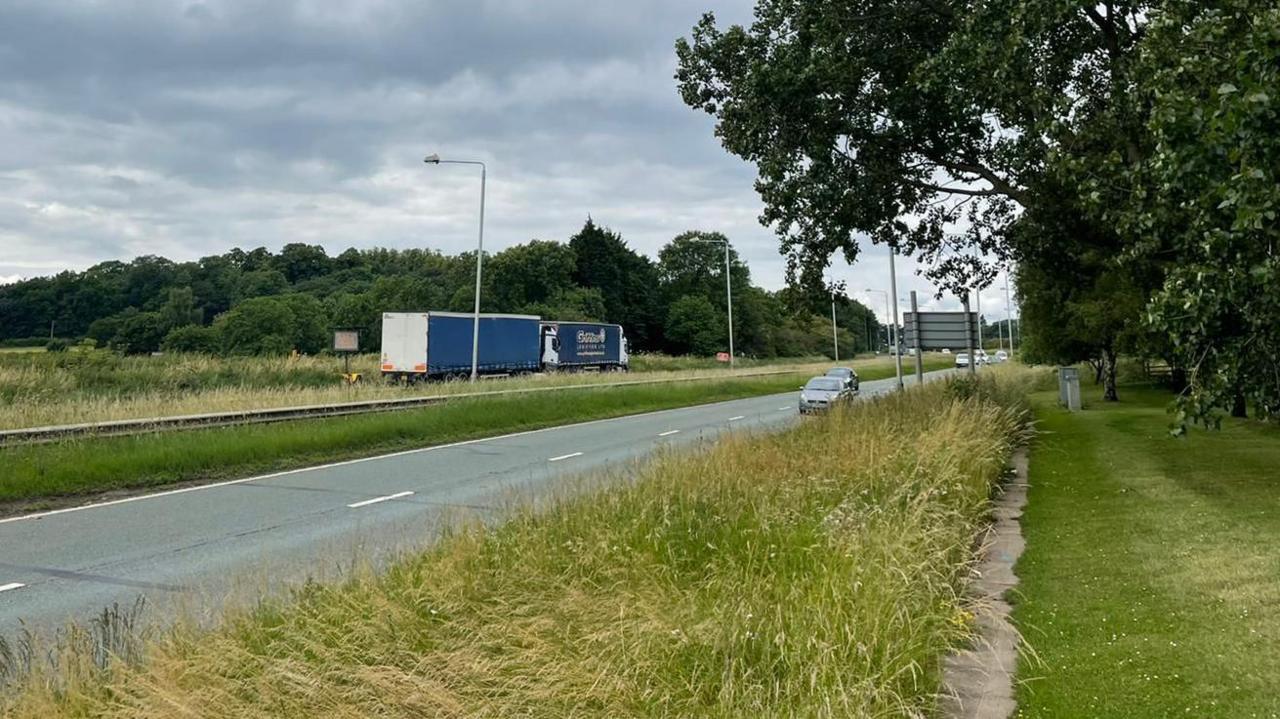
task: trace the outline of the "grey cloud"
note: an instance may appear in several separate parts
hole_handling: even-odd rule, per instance
[[[454,253],[474,246],[478,177],[461,168],[424,168],[420,157],[429,151],[490,161],[487,246],[497,249],[536,237],[563,240],[589,215],[621,232],[632,246],[652,255],[677,232],[694,228],[723,230],[750,264],[757,283],[780,287],[785,267],[772,232],[758,225],[753,169],[720,149],[709,118],[685,108],[675,92],[673,44],[709,8],[727,20],[749,20],[752,0],[651,0],[629,3],[592,0],[408,0],[176,3],[169,0],[82,2],[8,2],[0,29],[0,211],[0,276],[36,275],[144,253],[189,259],[239,246],[313,242],[336,252],[348,246],[430,246]],[[836,269],[872,283],[884,256],[877,247],[855,268]],[[900,287],[931,291],[904,266]]]

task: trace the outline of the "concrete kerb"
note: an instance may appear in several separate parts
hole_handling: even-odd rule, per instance
[[[951,653],[943,662],[943,691],[939,701],[942,716],[951,719],[1008,719],[1015,712],[1014,679],[1022,639],[1010,620],[1011,607],[1004,597],[1019,582],[1013,568],[1026,547],[1019,522],[1027,500],[1028,453],[1024,447],[1013,454],[1011,475],[1002,485],[992,513],[992,523],[980,538],[980,555],[967,591],[976,607],[978,635],[971,647]]]

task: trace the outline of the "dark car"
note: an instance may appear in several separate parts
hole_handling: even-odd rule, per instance
[[[847,388],[856,394],[859,390],[859,379],[856,371],[848,367],[835,367],[828,370],[824,375],[828,377],[837,377],[843,379]]]
[[[811,378],[801,389],[799,401],[799,410],[801,414],[825,411],[839,403],[849,400],[854,396],[854,391],[848,388],[845,379],[837,376],[820,376]]]

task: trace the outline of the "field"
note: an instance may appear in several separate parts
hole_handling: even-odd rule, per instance
[[[375,355],[362,355],[352,359],[352,372],[361,372],[367,380],[357,387],[341,384],[342,359],[334,357],[263,357],[217,358],[199,355],[171,355],[156,357],[123,357],[104,351],[75,351],[63,353],[17,354],[0,355],[0,429],[200,413],[477,391],[470,383],[430,383],[407,388],[381,384]],[[724,364],[707,359],[638,355],[630,375],[588,373],[539,375],[524,378],[484,380],[478,389],[506,389],[617,381],[651,375],[672,378],[733,376]],[[832,364],[820,358],[799,359],[739,362],[738,373],[765,368],[793,368],[799,371],[819,372]],[[860,360],[851,364],[861,369],[891,366],[887,358]]]
[[[68,639],[50,663],[8,663],[13,692],[0,697],[0,713],[14,717],[326,716],[453,717],[693,716],[716,717],[921,716],[934,710],[941,655],[969,636],[972,614],[961,593],[972,561],[973,536],[989,509],[989,494],[1022,430],[1024,384],[1011,372],[1001,382],[949,381],[863,403],[774,435],[730,437],[707,451],[662,456],[626,483],[607,481],[536,510],[524,509],[499,528],[466,528],[380,573],[359,570],[344,582],[301,586],[293,595],[230,613],[212,630],[186,622],[139,643],[117,634],[108,645],[134,661],[96,661],[90,641]]]
[[[1254,421],[1225,420],[1221,432],[1194,430],[1182,440],[1168,436],[1170,394],[1146,387],[1121,386],[1121,403],[1092,402],[1087,411],[1071,414],[1056,408],[1056,394],[1035,396],[1039,434],[1031,453],[1029,505],[1022,521],[1028,547],[1016,569],[1023,581],[1014,617],[1040,659],[1020,666],[1019,717],[1273,717],[1280,713],[1280,562],[1275,549],[1280,537],[1276,498],[1280,485],[1280,428]]]

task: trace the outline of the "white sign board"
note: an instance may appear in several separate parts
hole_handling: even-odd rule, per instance
[[[347,352],[354,353],[359,351],[359,332],[355,330],[335,330],[333,340],[333,350],[336,352]]]
[[[966,333],[965,312],[923,312],[915,313],[907,312],[905,316],[904,348],[912,348],[917,346],[925,350],[956,349],[966,349],[970,340],[976,344],[978,336],[978,315],[974,312],[968,313],[969,327]],[[920,335],[918,345],[916,341],[917,329]]]

